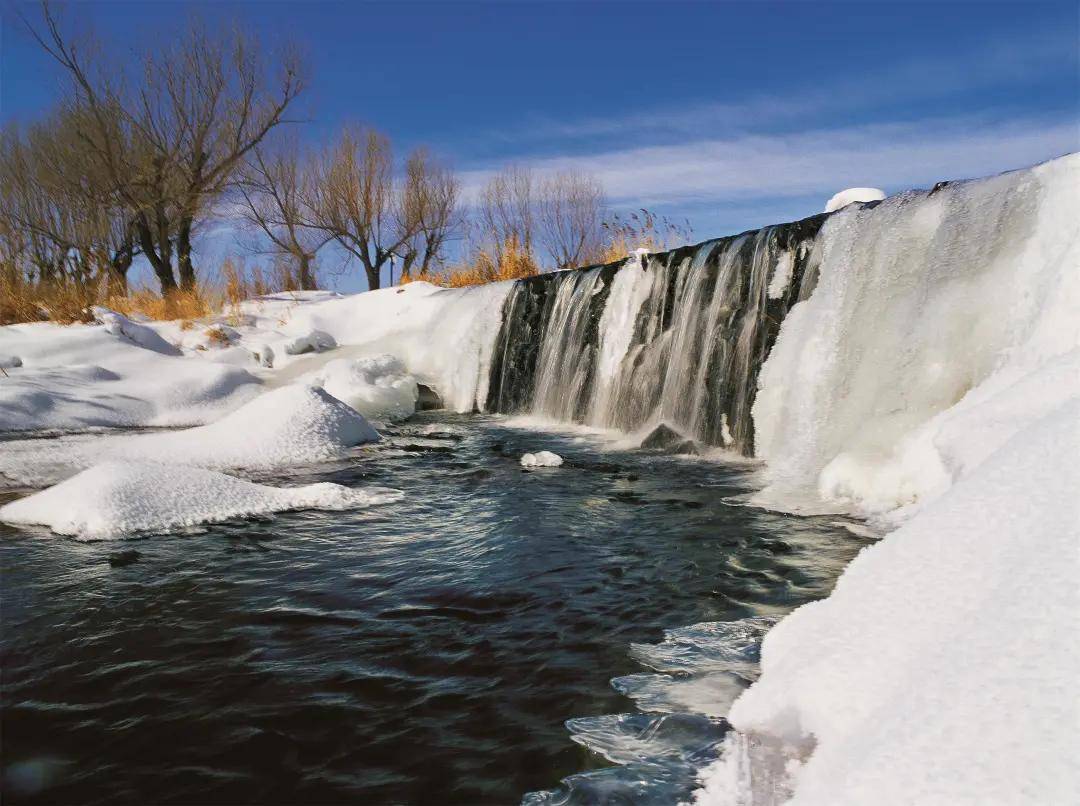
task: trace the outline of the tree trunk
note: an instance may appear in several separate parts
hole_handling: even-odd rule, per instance
[[[158,279],[163,297],[167,297],[175,293],[177,287],[170,260],[168,256],[163,260],[156,250],[153,238],[148,223],[143,218],[136,225],[142,251],[151,265]]]
[[[196,280],[195,271],[191,261],[191,235],[192,221],[191,217],[186,217],[181,221],[177,236],[177,255],[180,280],[180,287],[183,291],[192,292],[196,290]]]
[[[369,290],[377,290],[381,288],[380,270],[381,266],[377,265],[365,264],[365,270],[369,286]]]
[[[305,254],[301,254],[299,260],[299,281],[301,290],[316,290],[316,284],[311,272],[310,257]]]
[[[123,251],[114,256],[110,264],[110,271],[108,280],[109,284],[110,296],[127,296],[128,290],[127,273],[132,262],[131,252]]]

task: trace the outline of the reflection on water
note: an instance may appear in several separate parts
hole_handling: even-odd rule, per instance
[[[772,618],[827,592],[836,574],[865,542],[826,520],[792,518],[722,503],[749,488],[747,468],[627,452],[602,452],[586,438],[511,429],[493,419],[437,414],[395,428],[389,444],[357,450],[347,461],[263,480],[392,486],[407,493],[399,504],[345,513],[302,512],[120,542],[85,543],[1,526],[4,803],[346,803],[485,804],[649,802],[689,791],[696,768],[709,760],[724,732],[723,708],[754,676],[757,640]],[[536,449],[553,449],[569,460],[562,469],[521,472],[518,456]]]

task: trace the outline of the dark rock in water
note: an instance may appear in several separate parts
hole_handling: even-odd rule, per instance
[[[440,410],[444,408],[443,402],[437,392],[430,387],[423,384],[417,384],[418,390],[418,399],[416,403],[416,411]]]
[[[462,474],[462,478],[468,481],[481,481],[493,477],[493,472],[487,469],[481,468]]]
[[[449,453],[453,451],[452,446],[440,445],[405,444],[397,446],[404,451],[418,453]]]
[[[588,461],[565,459],[562,467],[605,473],[618,473],[621,469],[619,465],[613,463],[601,462],[592,462]]]
[[[688,441],[686,437],[665,424],[660,424],[640,443],[640,447],[644,449],[655,450],[667,450],[683,444]]]
[[[686,440],[672,448],[670,452],[677,455],[699,455],[700,451],[698,445],[692,440]]]
[[[138,551],[132,550],[127,550],[108,555],[107,560],[110,566],[114,568],[125,567],[133,564],[138,561],[141,555]]]
[[[490,446],[490,450],[495,453],[502,454],[504,453],[504,443],[498,442],[494,443]]]

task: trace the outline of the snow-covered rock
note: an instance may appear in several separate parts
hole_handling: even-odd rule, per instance
[[[212,424],[184,430],[156,433],[6,442],[0,456],[0,477],[18,485],[41,486],[55,482],[104,459],[125,459],[217,469],[236,468],[276,468],[323,461],[341,456],[350,447],[379,440],[379,435],[363,416],[322,389],[296,383],[270,391]]]
[[[159,463],[114,461],[98,464],[53,487],[0,507],[0,520],[11,524],[44,525],[57,533],[85,539],[112,538],[135,532],[160,531],[302,508],[332,509],[336,510],[392,502],[402,497],[400,492],[381,488],[353,489],[327,482],[292,488],[278,488],[249,482],[208,470]]]
[[[22,366],[22,360],[17,356],[4,354],[0,356],[0,369],[8,369],[20,367]]]
[[[389,354],[371,357],[350,359],[342,358],[332,360],[310,375],[304,377],[305,381],[326,391],[370,419],[382,421],[399,421],[407,418],[415,412],[418,392],[416,379],[407,373],[401,361]]]
[[[524,468],[528,469],[546,467],[550,468],[562,466],[564,460],[561,456],[549,451],[541,451],[534,453],[526,453],[520,459],[520,465]]]
[[[853,203],[861,203],[884,200],[886,196],[883,190],[877,188],[858,187],[842,190],[831,197],[827,203],[824,212],[828,213],[833,212]]]
[[[288,355],[299,355],[311,352],[321,352],[335,348],[337,344],[332,335],[321,330],[311,330],[310,332],[287,341],[284,345],[283,350]]]
[[[149,326],[135,322],[121,314],[101,306],[95,306],[90,309],[96,321],[103,325],[106,332],[112,335],[123,338],[143,348],[166,355],[177,356],[181,354],[180,349],[167,341]]]

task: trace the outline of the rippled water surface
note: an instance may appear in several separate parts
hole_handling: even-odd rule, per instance
[[[388,444],[357,450],[348,460],[283,477],[259,477],[279,484],[322,481],[401,488],[407,496],[398,504],[345,513],[299,512],[183,533],[92,544],[1,526],[4,803],[362,803],[366,804],[661,803],[692,790],[694,770],[716,755],[726,703],[754,677],[755,645],[772,618],[823,594],[863,542],[827,519],[799,519],[723,503],[752,483],[746,467],[599,448],[590,438],[514,429],[497,420],[429,413],[392,430]],[[516,460],[526,450],[553,449],[569,460],[564,468],[523,473]],[[431,423],[451,424],[458,438],[422,436]]]

